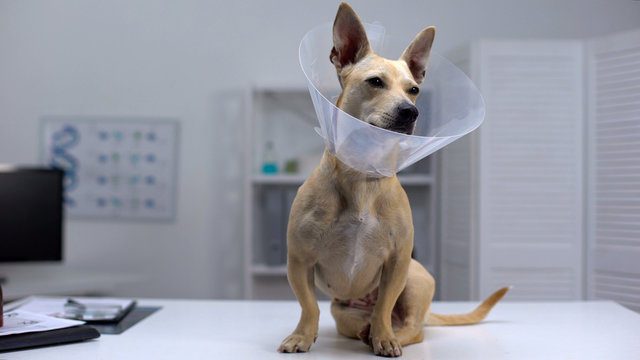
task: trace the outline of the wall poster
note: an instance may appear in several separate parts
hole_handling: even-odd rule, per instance
[[[42,136],[41,157],[45,165],[63,169],[65,173],[65,199],[66,215],[70,217],[81,217],[138,220],[171,220],[175,217],[177,156],[179,127],[177,119],[78,117],[45,117],[42,122]]]

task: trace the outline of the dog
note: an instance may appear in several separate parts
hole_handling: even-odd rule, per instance
[[[307,352],[317,337],[319,316],[315,286],[332,298],[331,309],[339,333],[350,338],[360,339],[371,347],[376,355],[395,357],[402,355],[402,346],[423,341],[423,326],[428,325],[452,325],[473,324],[481,321],[509,289],[497,290],[471,313],[462,315],[440,315],[429,312],[436,282],[426,269],[411,257],[414,233],[411,210],[407,196],[396,176],[379,178],[371,177],[342,163],[337,157],[325,150],[321,162],[299,189],[292,206],[287,231],[287,278],[302,308],[300,320],[292,334],[285,338],[277,351],[284,352]],[[358,16],[348,4],[341,3],[333,25],[333,47],[330,52],[330,60],[335,66],[342,89],[335,106],[356,118],[381,128],[406,134],[413,134],[418,114],[415,102],[420,93],[419,85],[424,79],[435,32],[435,27],[429,27],[420,32],[405,50],[399,60],[390,60],[374,54],[370,47],[364,27]]]

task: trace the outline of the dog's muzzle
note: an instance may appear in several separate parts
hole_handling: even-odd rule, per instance
[[[396,110],[395,122],[387,129],[396,132],[411,135],[415,128],[415,124],[419,114],[417,107],[411,103],[405,102],[399,105]]]

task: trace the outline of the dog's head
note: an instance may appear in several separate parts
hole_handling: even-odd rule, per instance
[[[336,69],[343,90],[336,105],[352,116],[378,127],[406,134],[412,134],[418,114],[415,102],[420,93],[419,85],[424,79],[429,56],[435,33],[435,27],[429,27],[420,32],[406,49],[399,60],[391,60],[375,55],[370,47],[364,26],[358,16],[348,4],[342,3],[339,7],[333,27],[333,38],[334,46],[331,51],[330,58]]]

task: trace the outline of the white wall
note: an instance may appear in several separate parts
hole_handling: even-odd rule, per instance
[[[297,62],[298,43],[308,28],[333,19],[339,1],[200,1],[192,0],[172,1],[0,0],[0,163],[32,164],[38,161],[39,118],[48,115],[171,116],[181,120],[177,219],[171,223],[120,222],[73,220],[67,221],[66,267],[86,271],[129,272],[143,276],[142,284],[120,287],[118,294],[136,296],[219,298],[242,296],[242,157],[246,145],[236,119],[221,117],[220,94],[256,83],[304,83]],[[381,21],[400,41],[398,52],[423,26],[436,25],[438,29],[435,51],[442,53],[472,39],[491,37],[584,38],[640,27],[640,2],[629,0],[447,1],[408,1],[358,0],[350,3],[365,21]],[[7,274],[25,271],[25,267],[3,266],[0,271]]]

